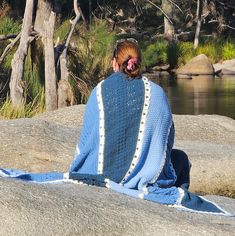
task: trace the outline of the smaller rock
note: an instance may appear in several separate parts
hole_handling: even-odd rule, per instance
[[[167,65],[163,65],[155,66],[151,69],[154,71],[167,71],[171,68],[170,67],[167,63]]]
[[[216,74],[225,75],[235,75],[235,59],[230,59],[232,60],[228,60],[221,62],[223,63],[217,63],[213,65]]]
[[[199,55],[193,58],[185,65],[176,70],[177,77],[181,76],[182,75],[190,75],[188,76],[197,75],[214,75],[214,68],[212,64],[206,55],[202,54]]]

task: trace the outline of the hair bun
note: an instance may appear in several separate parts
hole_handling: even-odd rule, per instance
[[[135,69],[137,64],[138,64],[138,59],[136,58],[130,58],[129,60],[128,58],[127,65],[127,70],[131,71]]]
[[[141,74],[141,54],[139,46],[135,43],[131,41],[127,40],[124,41],[119,43],[118,43],[116,47],[115,48],[115,58],[117,62],[120,67],[120,71],[121,71],[128,75],[128,77],[134,78],[135,77],[139,77]]]

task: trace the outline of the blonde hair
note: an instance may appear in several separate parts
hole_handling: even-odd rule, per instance
[[[117,42],[114,51],[113,58],[115,58],[119,66],[121,71],[128,75],[128,77],[132,77],[131,78],[140,76],[141,74],[141,53],[138,45],[137,42],[130,41],[128,40],[124,40],[126,41]]]

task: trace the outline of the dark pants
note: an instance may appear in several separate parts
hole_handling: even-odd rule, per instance
[[[172,149],[171,157],[171,161],[175,170],[177,176],[177,180],[175,184],[176,187],[180,187],[180,186],[188,189],[189,188],[190,180],[190,171],[191,165],[189,161],[188,157],[186,153],[180,150],[176,149]]]

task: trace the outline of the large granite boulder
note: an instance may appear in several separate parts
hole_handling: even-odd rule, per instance
[[[69,107],[51,112],[46,112],[34,118],[30,119],[0,120],[0,167],[11,167],[32,172],[55,171],[59,171],[66,172],[73,158],[76,143],[79,137],[82,124],[82,118],[85,107],[83,104],[78,106]]]
[[[18,181],[9,180],[0,178],[0,235],[16,235],[20,236],[29,235],[37,236],[46,235],[55,235],[62,236],[66,235],[95,236],[117,236],[121,235],[134,236],[147,236],[160,235],[164,236],[175,235],[196,235],[207,236],[222,235],[227,236],[234,235],[235,225],[234,217],[229,217],[195,214],[197,213],[183,212],[169,207],[123,195],[107,189],[103,188],[82,185],[68,184],[41,185],[25,183]],[[207,198],[213,201],[233,213],[235,213],[235,199],[226,198],[224,197],[208,196]]]
[[[190,76],[197,75],[214,75],[214,69],[212,64],[206,55],[202,54],[199,55],[193,58],[185,65],[176,70],[177,77],[181,77],[186,75]]]
[[[40,184],[24,183],[20,181],[0,178],[0,216],[1,220],[0,235],[159,235],[233,235],[235,228],[234,218],[182,212],[175,209],[120,194],[107,189],[83,185],[71,184],[44,185]],[[6,121],[0,121],[0,166],[17,168],[35,172],[50,171],[67,171],[73,156],[75,144],[80,134],[82,119],[85,106],[74,106],[49,113],[45,113],[35,118]],[[175,147],[185,150],[192,162],[191,191],[214,194],[219,193],[234,197],[235,189],[235,121],[226,117],[211,115],[189,116],[175,115],[176,138]],[[230,198],[217,196],[207,196],[207,198],[214,201],[235,215],[235,200]]]
[[[191,115],[174,115],[174,119],[176,132],[175,143],[175,147],[185,151],[187,154],[192,164],[191,173],[191,191],[196,192],[215,194],[220,194],[228,196],[235,197],[235,124],[235,120],[227,117],[216,115],[199,115],[195,116]]]
[[[78,105],[43,114],[37,117],[29,119],[22,119],[6,121],[0,121],[0,167],[10,167],[33,172],[56,171],[66,172],[73,158],[76,143],[80,134],[83,114],[85,107],[84,105]],[[235,196],[235,174],[234,170],[235,164],[235,120],[226,117],[214,115],[201,115],[197,116],[187,115],[174,115],[174,119],[176,131],[175,147],[184,150],[187,154],[192,164],[191,175],[191,191],[210,194],[222,194],[228,196]]]

